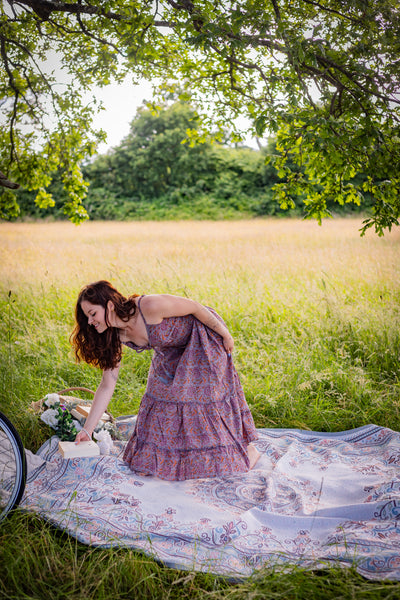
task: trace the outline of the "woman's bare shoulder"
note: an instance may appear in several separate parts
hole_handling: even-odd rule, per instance
[[[168,294],[154,294],[143,297],[141,303],[141,307],[146,317],[154,319],[161,319],[166,317],[187,315],[191,313],[197,304],[190,299]]]
[[[164,298],[165,294],[150,294],[140,297],[140,308],[147,321],[151,322],[160,320],[160,312],[162,312],[162,308],[165,301]],[[137,304],[139,303],[139,299],[137,299]]]

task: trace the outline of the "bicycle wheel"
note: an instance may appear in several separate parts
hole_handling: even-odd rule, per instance
[[[24,448],[19,435],[16,429],[6,416],[0,412],[0,521],[2,521],[11,510],[16,507],[20,500],[25,489],[26,473],[26,465]]]

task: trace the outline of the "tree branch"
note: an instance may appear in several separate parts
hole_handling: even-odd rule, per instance
[[[117,21],[123,21],[127,20],[125,16],[119,14],[111,11],[104,11],[100,6],[87,5],[83,5],[80,3],[70,3],[47,0],[7,0],[12,4],[18,5],[22,8],[29,7],[43,20],[47,20],[52,12],[61,12],[73,15],[84,14],[103,17]],[[167,21],[159,20],[152,23],[157,27],[170,27],[174,24]]]
[[[309,4],[318,8],[325,12],[332,14],[334,14],[344,19],[346,19],[352,22],[353,23],[359,23],[361,19],[355,19],[349,16],[348,14],[342,13],[334,9],[327,7],[320,3],[312,0],[302,0],[304,3]]]
[[[18,189],[20,186],[20,184],[13,182],[8,179],[6,175],[4,175],[0,170],[0,186],[5,187],[11,189]]]
[[[109,41],[103,38],[97,36],[87,29],[86,25],[83,22],[81,18],[81,14],[82,13],[78,12],[76,14],[79,25],[83,33],[87,36],[95,40],[96,41],[109,46],[114,49],[117,53],[122,55],[122,53],[116,45]],[[78,0],[78,5],[82,7],[81,1],[83,0]]]
[[[14,78],[9,66],[4,37],[0,34],[0,50],[1,56],[3,60],[4,66],[8,76],[9,80],[9,84],[14,92],[14,99],[11,119],[9,128],[10,144],[10,164],[13,160],[14,156],[16,156],[15,150],[14,129],[14,125],[17,119],[17,109],[19,96],[20,92],[18,88],[15,84]]]

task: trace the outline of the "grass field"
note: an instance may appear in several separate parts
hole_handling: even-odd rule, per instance
[[[299,427],[305,429],[336,431],[372,423],[400,430],[399,363],[400,233],[398,229],[380,239],[372,233],[359,238],[360,221],[340,219],[322,223],[287,220],[263,220],[224,222],[194,222],[86,223],[78,227],[68,223],[0,223],[1,383],[0,407],[17,425],[26,448],[36,451],[50,433],[27,408],[31,402],[65,387],[81,385],[95,389],[101,375],[94,368],[74,363],[68,339],[73,323],[73,308],[77,293],[84,284],[97,279],[110,279],[123,293],[170,293],[189,296],[217,309],[227,323],[235,339],[234,359],[257,427]],[[131,551],[100,550],[84,547],[33,517],[17,513],[0,525],[0,598],[104,599],[141,598],[282,599],[400,598],[400,584],[367,582],[350,569],[313,573],[295,570],[289,573],[263,573],[236,586],[211,576],[179,572],[162,566]],[[135,413],[145,386],[150,355],[127,352],[110,409],[114,415]]]

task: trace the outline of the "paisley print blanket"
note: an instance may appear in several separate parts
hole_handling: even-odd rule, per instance
[[[27,511],[33,511],[86,544],[104,547],[133,547],[148,554],[170,566],[242,578],[260,569],[282,567],[295,564],[307,568],[326,568],[330,565],[353,566],[366,578],[400,580],[400,434],[389,429],[369,425],[351,431],[332,433],[276,429],[260,429],[256,446],[263,455],[252,472],[226,478],[202,479],[173,482],[133,474],[122,460],[125,441],[115,442],[113,452],[108,456],[63,460],[57,450],[58,440],[55,436],[44,444],[37,455],[28,455],[29,471],[27,484],[21,507]],[[119,430],[128,437],[133,427],[134,417],[118,419]]]

